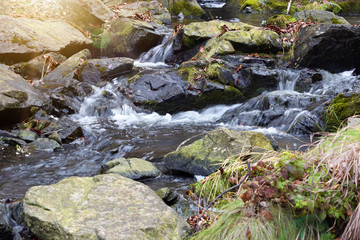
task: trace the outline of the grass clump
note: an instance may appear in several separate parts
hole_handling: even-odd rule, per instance
[[[192,239],[334,239],[344,233],[347,237],[358,231],[360,224],[360,211],[358,195],[358,186],[360,178],[360,129],[344,129],[335,134],[329,134],[320,139],[311,150],[305,153],[288,151],[276,152],[267,152],[259,156],[240,156],[238,160],[224,165],[222,169],[211,175],[195,185],[195,192],[200,198],[204,198],[210,201],[230,187],[236,185],[249,170],[251,176],[239,188],[224,195],[214,206],[221,213],[213,213],[213,219],[218,219],[207,228],[194,235]],[[252,162],[250,169],[248,169],[245,159]]]

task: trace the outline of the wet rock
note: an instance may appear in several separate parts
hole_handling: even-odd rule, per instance
[[[214,172],[226,161],[230,158],[236,159],[241,153],[249,152],[260,152],[265,150],[273,150],[270,142],[264,135],[260,133],[235,131],[222,127],[208,133],[204,138],[202,138],[189,145],[182,147],[178,150],[170,153],[164,156],[164,163],[167,168],[178,171],[189,173],[195,175],[208,175]]]
[[[91,52],[87,49],[85,49],[75,54],[69,58],[55,69],[45,76],[40,86],[41,87],[48,89],[50,88],[53,89],[60,87],[68,87],[73,84],[76,77],[77,77],[77,73],[76,69],[77,69],[79,65],[83,64],[86,60],[91,58]]]
[[[145,52],[158,45],[161,41],[163,37],[161,31],[165,29],[165,27],[157,24],[143,21],[128,19],[130,18],[117,18],[110,23],[110,27],[102,34],[101,47],[100,45],[102,56],[115,57],[121,56],[128,57],[135,59],[139,57],[141,53]]]
[[[83,133],[81,126],[77,123],[76,123],[68,117],[63,117],[55,121],[52,121],[49,126],[42,130],[42,135],[54,140],[60,143],[58,138],[60,138],[62,143],[68,143],[76,139],[80,138],[84,136]],[[50,136],[53,135],[53,137]]]
[[[327,100],[328,96],[313,95],[306,93],[299,93],[292,91],[274,91],[272,92],[266,93],[252,99],[237,108],[228,111],[217,121],[228,123],[232,125],[269,127],[275,127],[283,132],[292,134],[307,135],[319,130],[322,126],[321,119],[323,105]]]
[[[59,0],[58,2],[63,8],[67,12],[67,16],[73,24],[81,28],[86,29],[92,29],[92,26],[96,25],[100,25],[110,20],[110,19],[116,15],[106,6],[104,4],[101,0],[87,0],[86,2],[79,0]]]
[[[49,105],[49,101],[41,92],[37,90],[20,76],[16,74],[11,71],[4,65],[0,65],[0,126],[9,125],[18,122],[20,122],[30,116],[30,108],[34,106],[41,107]]]
[[[49,20],[43,22],[35,19],[15,18],[10,16],[0,15],[0,22],[5,22],[7,23],[0,26],[0,62],[10,64],[22,61],[27,61],[44,52],[59,52],[66,56],[70,56],[80,50],[91,44],[91,40],[85,37],[81,32],[65,22]]]
[[[211,38],[206,44],[204,48],[206,52],[206,58],[210,59],[211,57],[215,57],[219,55],[223,55],[235,53],[235,50],[233,46],[229,41],[217,38]]]
[[[350,25],[350,23],[344,18],[336,15],[332,12],[328,11],[316,10],[307,10],[303,11],[294,13],[294,16],[298,22],[299,21],[304,20],[305,22],[309,19],[314,22],[326,23],[339,24],[345,24]]]
[[[87,82],[91,84],[96,84],[104,80],[109,80],[115,77],[117,77],[124,73],[132,71],[134,60],[127,58],[107,58],[105,59],[92,59],[85,62],[81,67],[79,75],[79,80],[82,81]]]
[[[177,200],[179,196],[173,192],[170,188],[166,187],[159,189],[156,192],[156,193],[166,204],[170,205],[174,204]]]
[[[188,229],[187,224],[150,189],[143,184],[115,174],[105,174],[92,177],[71,177],[60,181],[59,183],[47,186],[36,186],[29,189],[24,197],[24,209],[25,221],[39,239],[63,239],[67,238],[78,239],[101,239],[105,240],[126,239],[183,239]]]
[[[28,144],[28,146],[32,149],[39,151],[54,151],[60,149],[61,149],[61,145],[57,142],[54,140],[46,138],[37,138],[36,140]]]
[[[100,173],[114,173],[135,180],[147,178],[153,178],[159,176],[161,172],[150,162],[137,158],[131,158],[127,159],[123,158],[118,158],[105,163],[101,168]]]
[[[131,79],[121,87],[121,91],[131,99],[136,105],[140,105],[158,112],[162,114],[169,113],[174,113],[187,110],[196,109],[201,109],[207,106],[217,104],[228,104],[236,102],[243,99],[242,93],[238,90],[234,88],[210,81],[208,78],[198,78],[194,81],[193,79],[194,75],[193,68],[190,67],[184,68],[178,74],[172,70],[160,70],[155,72],[142,75],[137,75]],[[178,75],[182,73],[182,77]]]
[[[299,40],[295,43],[293,65],[296,67],[300,67],[319,68],[327,70],[334,73],[352,69],[355,68],[360,69],[360,62],[359,58],[353,57],[360,55],[360,46],[358,43],[360,40],[360,28],[350,25],[318,24],[300,30],[298,34]]]
[[[27,130],[20,130],[19,136],[18,137],[23,140],[29,142],[34,141],[37,137],[37,133]]]
[[[69,58],[55,69],[45,76],[44,79],[36,86],[46,92],[52,102],[52,104],[57,110],[59,112],[70,113],[74,113],[79,109],[81,102],[81,98],[84,97],[92,91],[91,86],[87,83],[80,82],[77,80],[79,71],[79,66],[84,63],[87,59],[91,58],[91,54],[89,50],[85,49],[77,53]]]
[[[50,65],[48,60],[44,66],[45,58],[48,57],[52,60],[60,64],[66,60],[67,58],[59,53],[51,52],[50,53],[44,54],[22,64],[21,63],[20,71],[20,75],[24,78],[26,79],[37,80],[41,79],[42,76],[46,74],[47,69]]]

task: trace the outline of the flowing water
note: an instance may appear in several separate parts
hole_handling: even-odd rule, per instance
[[[189,184],[196,180],[190,176],[176,176],[169,174],[162,164],[162,156],[174,150],[185,140],[194,136],[201,137],[207,132],[221,126],[225,126],[239,130],[248,130],[261,132],[265,134],[276,144],[284,148],[297,149],[309,140],[309,134],[313,129],[314,124],[321,128],[321,121],[319,114],[324,103],[339,93],[344,92],[360,91],[357,77],[352,75],[352,71],[336,74],[331,74],[325,71],[320,72],[324,79],[313,84],[311,89],[305,92],[298,92],[294,91],[301,72],[297,70],[285,69],[276,69],[279,83],[277,91],[267,92],[244,103],[228,106],[222,105],[214,106],[198,111],[190,111],[173,114],[162,115],[137,108],[124,96],[117,89],[122,79],[114,79],[102,87],[95,87],[92,95],[85,98],[78,113],[72,115],[71,118],[82,126],[85,137],[63,146],[63,150],[52,152],[36,152],[29,154],[16,154],[15,149],[0,149],[0,199],[4,198],[21,199],[29,187],[36,185],[51,184],[70,176],[94,176],[99,170],[101,165],[110,160],[119,157],[138,157],[151,161],[162,170],[163,175],[155,179],[144,181],[147,185],[154,189],[166,186],[179,191],[184,191]],[[172,42],[170,34],[161,44],[143,55],[134,63],[137,68],[169,68],[163,61],[166,57],[172,54]],[[104,90],[113,97],[104,99],[103,94]],[[15,225],[10,218],[8,223]]]

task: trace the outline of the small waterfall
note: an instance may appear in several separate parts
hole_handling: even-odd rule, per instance
[[[294,91],[296,83],[300,76],[300,72],[296,71],[292,71],[284,69],[280,69],[282,70],[279,70],[279,85],[278,89],[281,91],[286,90]]]
[[[147,52],[142,54],[138,60],[138,62],[143,63],[147,62],[154,63],[164,63],[167,57],[171,56],[173,53],[173,40],[174,38],[172,34],[168,34],[163,40],[161,44],[151,49]]]

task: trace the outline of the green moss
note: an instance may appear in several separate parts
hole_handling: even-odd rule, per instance
[[[196,44],[196,42],[194,38],[189,37],[185,35],[184,35],[183,39],[183,43],[185,47],[190,48]]]
[[[351,14],[359,14],[360,12],[360,7],[359,0],[347,0],[349,1],[338,2],[337,4],[341,7],[342,11],[342,13],[346,15]]]
[[[242,10],[249,6],[250,6],[253,12],[262,12],[263,10],[260,5],[259,1],[257,0],[246,0],[242,2],[239,2],[240,10]]]
[[[268,24],[272,24],[281,27],[286,27],[286,24],[291,22],[295,22],[296,20],[294,16],[288,15],[283,14],[281,15],[275,15],[269,18],[267,21]]]
[[[107,71],[107,67],[105,66],[101,67],[97,67],[98,71],[99,70],[101,74],[105,74]]]
[[[191,5],[190,2],[186,1],[182,1],[175,3],[169,10],[172,15],[177,15],[182,12],[185,15],[183,16],[187,16],[200,17],[205,15],[205,13],[201,8]]]
[[[325,129],[328,131],[337,131],[339,127],[341,127],[344,121],[345,120],[349,117],[360,114],[360,94],[356,94],[349,96],[347,96],[343,94],[339,94],[339,95],[335,97],[327,108],[324,114]]]
[[[269,0],[265,5],[264,9],[270,12],[286,12],[287,7],[288,3],[288,1],[274,0]]]

